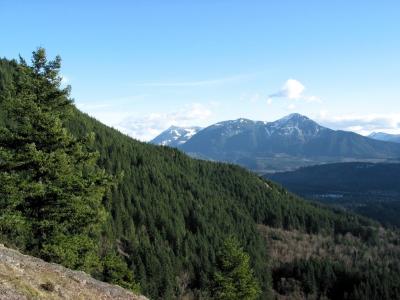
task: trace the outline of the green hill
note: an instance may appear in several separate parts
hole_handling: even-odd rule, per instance
[[[113,248],[127,267],[123,267],[120,263],[111,263],[112,277],[109,269],[93,270],[93,275],[102,280],[125,281],[131,272],[141,288],[142,293],[153,299],[174,299],[183,297],[205,299],[212,297],[208,290],[213,281],[219,251],[228,237],[234,236],[249,254],[251,265],[263,291],[262,299],[272,297],[272,293],[287,293],[283,289],[273,292],[277,274],[270,267],[270,255],[269,240],[261,235],[257,225],[321,236],[329,236],[333,242],[336,237],[351,235],[359,240],[359,250],[367,253],[369,245],[377,243],[378,225],[368,219],[322,207],[300,199],[277,185],[237,166],[192,159],[176,149],[151,145],[136,141],[74,109],[73,115],[63,123],[76,138],[80,138],[92,132],[96,135],[92,149],[99,152],[98,166],[117,178],[117,184],[105,195],[103,202],[108,218],[102,229],[98,255],[103,263],[107,261],[109,248]],[[370,275],[359,277],[353,275],[369,265],[363,260],[356,260],[346,269],[331,270],[338,281],[329,295],[338,295],[342,297],[362,299],[362,286],[367,286],[381,298],[385,298],[387,289],[393,289],[387,296],[400,295],[400,291],[394,289],[399,281],[399,262],[394,255],[391,261],[383,260]],[[0,64],[0,93],[5,93],[14,85],[17,63],[2,60]],[[304,295],[327,295],[327,291],[317,288],[309,290],[304,283]],[[13,246],[16,238],[1,231],[1,237],[6,244]],[[385,238],[381,247],[389,247],[398,240]],[[302,269],[318,271],[315,264],[303,264]],[[376,277],[383,274],[392,278],[390,282],[379,281]],[[344,274],[350,278],[346,285],[341,284],[340,277]],[[27,245],[19,245],[22,251],[29,252],[31,248]],[[3,117],[0,122],[2,126],[13,121]],[[326,265],[336,257],[325,257]],[[321,286],[322,279],[316,278],[317,283]],[[281,276],[291,277],[289,272]],[[305,279],[295,278],[300,282]]]

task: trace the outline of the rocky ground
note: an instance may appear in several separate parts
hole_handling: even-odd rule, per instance
[[[105,299],[119,299],[146,300],[146,297],[137,295],[118,286],[108,284],[94,279],[85,273],[68,269],[56,264],[51,264],[37,258],[21,254],[17,251],[7,248],[0,244],[0,299],[14,300],[19,299],[92,299],[100,300]]]

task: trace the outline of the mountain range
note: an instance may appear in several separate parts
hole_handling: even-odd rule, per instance
[[[199,131],[185,142],[180,143],[177,147],[192,156],[200,158],[239,164],[247,168],[261,173],[295,169],[302,166],[332,162],[357,161],[384,161],[389,159],[396,160],[400,158],[400,145],[393,143],[374,139],[351,132],[339,130],[334,130],[324,127],[307,117],[300,114],[295,113],[273,122],[255,121],[241,118],[236,120],[226,121],[214,124]],[[168,135],[169,129],[151,142],[161,144],[157,141],[175,141],[174,136]],[[175,146],[176,143],[164,142],[164,145]]]

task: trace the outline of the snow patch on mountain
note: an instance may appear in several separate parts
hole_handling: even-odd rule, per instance
[[[185,143],[186,142],[198,132],[203,128],[200,127],[182,127],[172,126],[166,130],[159,135],[150,142],[154,144],[166,146],[177,147]]]

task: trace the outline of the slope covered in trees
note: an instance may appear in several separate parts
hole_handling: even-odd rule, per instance
[[[271,296],[272,276],[268,266],[268,242],[258,233],[257,224],[312,234],[334,236],[349,234],[361,240],[366,245],[375,241],[378,225],[367,219],[321,207],[302,200],[273,183],[236,166],[225,164],[195,160],[175,149],[138,142],[106,126],[71,107],[72,113],[69,117],[59,116],[66,134],[77,141],[81,141],[88,154],[98,152],[97,168],[92,169],[96,172],[102,169],[113,178],[114,184],[105,192],[102,202],[105,213],[100,235],[87,234],[97,243],[90,250],[96,251],[101,263],[89,271],[98,278],[133,288],[138,282],[143,293],[154,299],[174,299],[182,296],[212,298],[212,288],[215,284],[215,275],[219,269],[218,254],[228,237],[234,237],[249,256],[249,263],[262,290],[261,299]],[[19,63],[2,60],[0,65],[1,99],[1,111],[7,111],[5,98],[16,99],[15,87],[18,82]],[[19,240],[1,227],[2,240],[27,252],[34,251],[28,242]],[[5,129],[16,121],[2,115],[1,124]],[[95,137],[92,143],[84,142],[92,132]],[[76,175],[85,178],[87,171],[85,167]],[[55,257],[43,255],[40,251],[35,253],[51,261]],[[85,205],[90,198],[88,194],[80,198]],[[34,219],[26,218],[26,224],[33,227]],[[64,219],[65,225],[71,225],[73,219]],[[53,108],[42,106],[42,110],[51,112]],[[70,262],[67,256],[62,263],[67,266]],[[77,218],[82,217],[81,210],[77,210]],[[3,199],[8,191],[0,191]],[[89,270],[80,265],[74,267]],[[8,171],[2,168],[3,175]],[[14,209],[19,212],[20,205]],[[33,104],[38,105],[38,98]],[[56,85],[54,92],[59,91]]]
[[[267,260],[266,247],[256,231],[255,224],[263,224],[288,230],[297,229],[305,232],[335,234],[350,232],[367,240],[371,234],[372,222],[352,215],[325,209],[303,201],[271,182],[265,180],[237,166],[194,160],[175,149],[148,145],[134,141],[120,134],[108,135],[110,129],[94,120],[82,116],[81,123],[75,120],[73,126],[80,124],[84,128],[98,133],[98,148],[101,153],[101,165],[115,174],[123,172],[122,181],[106,200],[107,205],[114,216],[112,223],[113,235],[123,241],[124,252],[128,253],[133,262],[135,278],[152,278],[152,282],[141,281],[142,287],[150,288],[156,294],[165,286],[161,278],[170,277],[168,284],[173,287],[177,282],[169,274],[174,274],[182,288],[187,276],[191,277],[189,288],[207,287],[216,262],[216,249],[220,248],[226,235],[235,235],[250,255],[258,279],[265,284],[269,279],[264,277]],[[79,128],[75,127],[74,132],[80,132]]]

